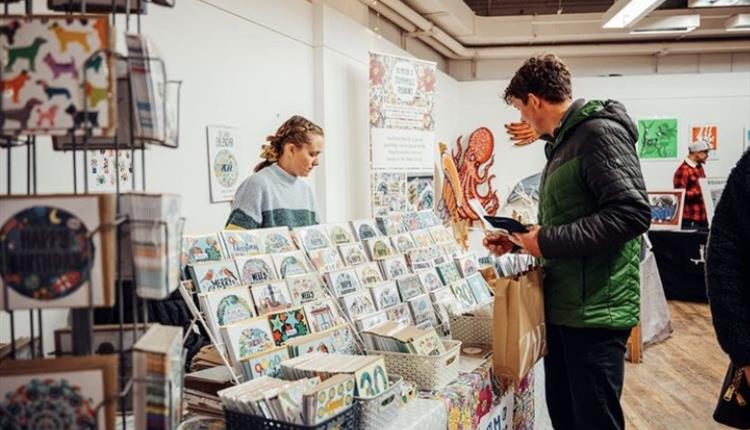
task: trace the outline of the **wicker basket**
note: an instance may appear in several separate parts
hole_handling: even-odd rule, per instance
[[[385,359],[386,367],[389,373],[401,375],[406,380],[414,381],[421,390],[435,390],[443,387],[457,378],[461,341],[444,340],[443,343],[447,352],[439,356],[435,356],[368,350],[368,354],[382,355]]]
[[[248,429],[261,430],[353,430],[359,429],[360,408],[355,401],[352,406],[345,411],[330,419],[322,423],[312,426],[299,425],[286,422],[269,419],[261,416],[251,415],[229,410],[225,408],[224,412],[226,424],[226,430],[244,430]]]
[[[464,344],[473,344],[492,345],[493,341],[493,318],[484,316],[462,315],[452,315],[450,319],[451,335],[452,338],[460,341]]]
[[[399,375],[391,374],[389,377],[389,388],[382,393],[375,397],[366,399],[354,397],[360,407],[360,415],[359,428],[367,430],[379,430],[388,427],[397,418],[401,399],[401,390],[403,378]]]

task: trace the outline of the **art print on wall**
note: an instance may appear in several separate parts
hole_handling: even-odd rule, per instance
[[[89,192],[113,192],[117,191],[118,187],[117,181],[119,180],[119,192],[128,191],[132,189],[132,176],[133,172],[132,167],[131,151],[124,150],[120,150],[117,156],[115,150],[103,149],[96,151],[89,151],[88,158],[88,165],[86,170],[88,177]]]
[[[407,175],[407,182],[408,211],[417,211],[431,209],[434,207],[435,198],[434,187],[434,179],[433,175]]]
[[[684,205],[684,200],[685,190],[681,189],[673,189],[675,190],[655,191],[648,191],[648,199],[651,210],[651,229],[674,230],[680,230],[681,228]]]
[[[718,125],[692,125],[691,128],[690,139],[690,143],[698,141],[702,141],[708,143],[711,151],[716,151],[718,148]]]
[[[727,178],[710,178],[698,178],[707,215],[708,222],[710,227],[715,211],[727,182]]]
[[[374,172],[372,175],[372,214],[376,217],[388,215],[391,212],[402,212],[407,210],[406,179],[406,174],[399,172]]]
[[[639,135],[637,145],[638,154],[640,159],[676,159],[678,156],[678,123],[677,119],[642,119],[638,121],[638,131]]]
[[[232,201],[240,182],[239,145],[238,128],[222,126],[207,126],[208,167],[209,171],[210,199],[211,203]]]
[[[111,57],[96,51],[108,51],[112,49],[108,17],[89,15],[30,15],[26,16],[8,16],[0,20],[0,26],[4,31],[4,55],[2,79],[3,97],[0,127],[4,134],[12,135],[22,133],[63,135],[73,130],[82,135],[84,127],[89,127],[96,136],[112,136],[115,131],[113,107],[115,98],[114,79]]]

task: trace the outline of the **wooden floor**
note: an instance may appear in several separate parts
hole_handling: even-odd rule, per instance
[[[682,302],[669,302],[674,332],[672,337],[662,343],[646,348],[643,361],[639,364],[626,363],[625,383],[622,402],[628,429],[673,429],[686,430],[727,429],[712,420],[711,416],[728,361],[727,357],[718,345],[712,325],[708,305]]]

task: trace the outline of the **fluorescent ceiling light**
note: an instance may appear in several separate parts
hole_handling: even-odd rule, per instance
[[[602,20],[603,23],[602,28],[625,28],[630,27],[648,14],[661,4],[665,0],[617,0],[605,13]]]
[[[689,8],[714,7],[744,6],[750,6],[750,0],[689,0],[688,5]]]
[[[735,15],[725,21],[725,27],[727,31],[746,31],[750,30],[750,14],[746,13]]]
[[[686,15],[655,17],[648,17],[643,19],[637,23],[636,27],[631,30],[630,34],[644,34],[667,33],[686,33],[694,30],[700,26],[700,15],[695,14],[693,15]]]

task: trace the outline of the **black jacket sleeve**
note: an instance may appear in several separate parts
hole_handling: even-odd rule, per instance
[[[539,233],[539,245],[544,258],[574,258],[591,256],[619,246],[647,231],[650,225],[651,215],[640,165],[633,140],[621,126],[601,120],[600,124],[585,124],[577,132],[583,134],[579,138],[585,141],[580,157],[582,179],[596,202],[596,211],[569,224],[542,227]]]
[[[721,346],[735,364],[741,367],[750,366],[750,234],[749,230],[750,202],[750,152],[747,151],[730,175],[715,212],[711,225],[706,262],[706,281],[714,328]]]

